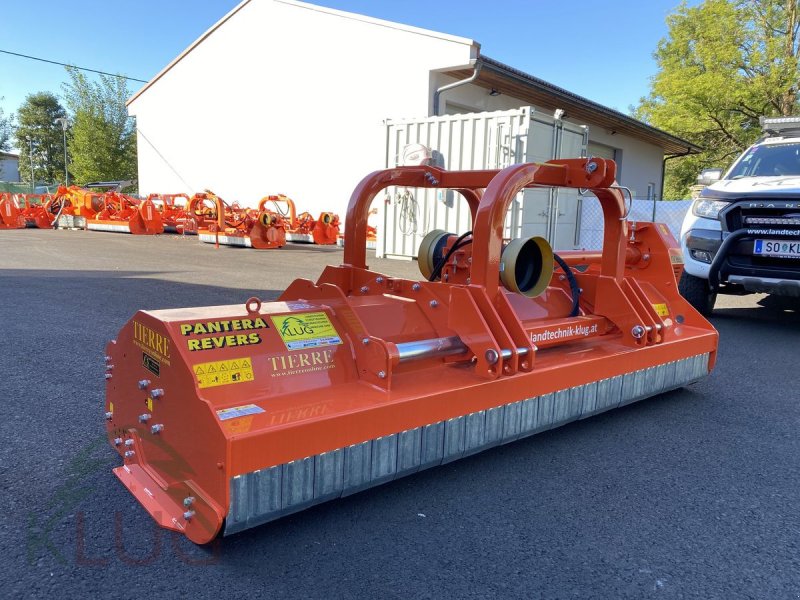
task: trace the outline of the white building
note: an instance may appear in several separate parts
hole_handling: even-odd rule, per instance
[[[0,151],[0,181],[9,182],[17,182],[21,181],[19,170],[19,155],[17,154]]]
[[[343,216],[351,191],[366,173],[395,164],[388,148],[387,122],[469,112],[504,111],[526,107],[551,119],[557,109],[564,124],[588,127],[588,138],[575,150],[618,160],[621,181],[639,198],[660,197],[664,157],[699,150],[687,142],[487,57],[476,41],[290,0],[244,0],[184,51],[128,101],[129,113],[137,118],[140,192],[196,192],[207,188],[232,201],[252,206],[264,195],[283,193],[295,199],[299,209],[315,213],[330,209]],[[440,89],[461,80],[461,84],[448,90]],[[512,156],[514,163],[526,157]]]

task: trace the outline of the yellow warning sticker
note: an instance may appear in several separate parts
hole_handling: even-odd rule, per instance
[[[669,309],[665,303],[657,303],[652,305],[654,309],[659,317],[665,317],[669,316]]]
[[[309,313],[298,313],[270,317],[288,350],[296,350],[342,344],[342,340],[325,312],[311,312]]]
[[[194,365],[193,369],[199,388],[205,388],[253,381],[254,377],[251,358],[249,357],[235,359],[202,363]]]
[[[148,409],[149,413],[153,411],[153,407],[154,405],[152,397],[148,397],[146,400],[146,405]]]

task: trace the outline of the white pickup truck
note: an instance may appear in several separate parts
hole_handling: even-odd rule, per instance
[[[720,169],[706,169],[697,180],[706,185],[684,219],[680,239],[685,267],[679,286],[683,296],[704,315],[711,314],[718,294],[742,294],[763,292],[777,295],[800,297],[800,117],[761,118],[764,136],[742,153],[723,176]]]

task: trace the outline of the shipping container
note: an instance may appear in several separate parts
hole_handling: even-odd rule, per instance
[[[560,118],[535,111],[531,106],[513,110],[472,113],[414,119],[386,120],[386,168],[427,160],[433,165],[450,170],[500,169],[519,162],[543,162],[551,159],[585,156],[588,139],[588,127],[566,122]],[[437,228],[459,234],[471,230],[471,220],[467,204],[457,193],[429,189],[389,187],[383,198],[376,198],[379,225],[376,252],[379,257],[412,259],[416,256],[419,243],[427,232]],[[581,198],[573,189],[531,189],[520,193],[510,208],[506,221],[505,238],[539,235],[546,238],[557,250],[577,248],[579,243]]]

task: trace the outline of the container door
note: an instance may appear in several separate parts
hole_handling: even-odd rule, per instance
[[[527,236],[537,235],[546,238],[556,250],[571,249],[576,248],[579,208],[580,201],[576,189],[558,188],[526,189],[524,195],[523,220],[522,235]],[[543,162],[556,158],[573,158],[585,156],[588,137],[588,127],[568,123],[550,116],[538,113],[533,115],[528,144],[527,162]]]
[[[582,200],[575,188],[559,188],[553,191],[555,196],[553,219],[553,237],[549,241],[555,250],[570,250],[578,248],[579,241],[579,217]],[[560,149],[557,158],[573,158],[585,156],[588,136],[588,128],[577,128],[570,124],[564,123],[561,129]]]

